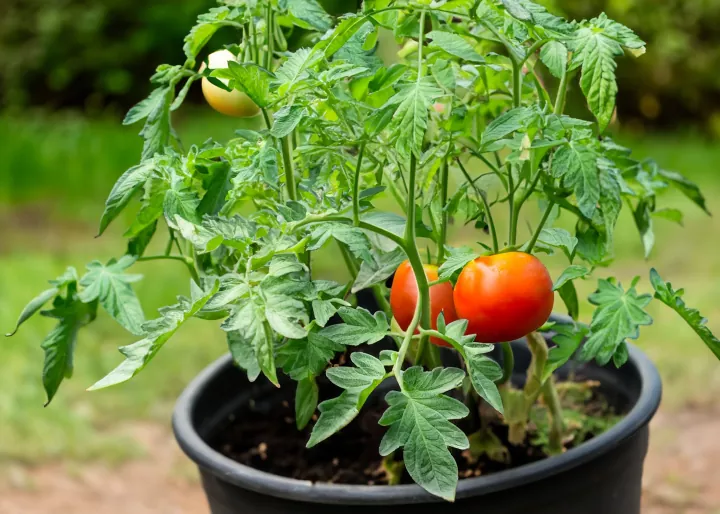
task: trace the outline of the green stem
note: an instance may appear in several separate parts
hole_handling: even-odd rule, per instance
[[[502,361],[503,369],[503,373],[502,378],[495,383],[498,385],[502,385],[506,383],[511,380],[514,368],[514,355],[511,344],[508,342],[501,344],[501,348],[503,357]]]
[[[171,252],[173,244],[175,240],[174,234],[174,230],[170,228],[169,231],[169,237],[164,253],[165,256],[169,256]]]
[[[139,262],[153,261],[160,260],[172,260],[181,262],[186,265],[193,279],[196,283],[200,284],[199,276],[192,259],[186,257],[167,255],[161,255],[159,256],[151,256],[141,257],[136,260]]]
[[[440,199],[442,208],[440,232],[440,239],[438,243],[438,250],[437,261],[438,265],[442,265],[445,254],[445,245],[447,238],[448,217],[447,208],[448,184],[449,172],[448,157],[447,155],[443,163],[440,178]]]
[[[564,111],[566,100],[570,73],[566,71],[563,75],[560,82],[555,103],[554,110],[554,114],[560,116]]]
[[[405,336],[398,351],[398,357],[392,371],[396,378],[402,391],[404,387],[402,376],[402,366],[405,360],[406,355],[412,341],[414,332],[417,327],[421,317],[421,305],[419,302],[416,306],[415,312],[412,320],[406,331]],[[418,361],[419,359],[419,353],[418,355]]]
[[[388,318],[392,317],[392,312],[391,307],[385,295],[383,286],[379,285],[374,285],[371,289],[379,308],[385,313]],[[344,261],[348,270],[352,277],[352,281],[353,283],[358,273],[358,267],[354,258],[344,244],[339,242],[337,243]]]
[[[417,74],[417,83],[419,84],[422,78],[423,74],[423,55],[424,39],[425,35],[424,34],[426,11],[422,10],[420,15],[419,24],[418,47]]]
[[[415,200],[416,168],[417,164],[415,154],[411,153],[411,158],[408,185],[409,190],[407,206],[407,216],[404,242],[405,250],[414,273],[418,289],[418,305],[420,306],[421,318],[421,328],[428,329],[431,325],[430,302],[429,286],[427,278],[420,254],[417,248],[416,240],[415,219]],[[428,336],[424,334],[421,338],[418,346],[417,357],[418,362],[422,362],[425,348],[428,342]]]
[[[497,233],[496,227],[494,221],[489,203],[487,199],[487,195],[477,187],[475,183],[471,178],[459,158],[456,161],[464,175],[482,201],[485,209],[487,221],[489,226],[492,239],[494,252],[497,253],[499,248]]]
[[[361,171],[366,143],[364,140],[360,145],[359,149],[354,178],[353,187],[353,216],[354,224],[357,228],[360,223],[360,202],[359,191]]]
[[[272,122],[268,112],[266,108],[261,108],[261,112],[263,116],[266,127],[269,131],[272,127]]]
[[[519,107],[521,103],[522,75],[522,63],[520,63],[513,61],[513,106],[515,108]]]
[[[552,375],[543,385],[542,390],[542,397],[550,412],[552,421],[550,427],[548,448],[551,455],[556,455],[563,452],[563,445],[564,423],[562,407]]]
[[[267,8],[266,23],[267,45],[268,49],[265,60],[265,67],[268,71],[272,71],[272,65],[274,48],[273,21],[273,11],[272,7],[271,2],[268,2]]]
[[[509,216],[509,239],[508,244],[512,246],[516,244],[517,232],[517,218],[515,210],[514,199],[515,194],[513,172],[512,167],[508,165],[508,185],[509,189],[508,194]]]
[[[257,30],[254,20],[250,22],[250,30],[252,35],[253,55],[253,59],[255,63],[259,65],[259,49],[257,41]]]
[[[297,200],[297,196],[292,155],[290,148],[290,139],[291,135],[288,135],[281,139],[282,154],[284,167],[284,171],[286,182],[286,187],[289,198],[294,201]]]
[[[536,230],[528,244],[527,248],[525,250],[526,253],[531,254],[534,247],[545,224],[554,206],[554,202],[549,201],[546,209],[542,217]]]

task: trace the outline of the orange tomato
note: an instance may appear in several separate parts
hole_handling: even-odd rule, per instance
[[[416,278],[409,261],[405,261],[397,269],[393,280],[390,297],[390,302],[393,315],[399,326],[404,330],[408,328],[413,318],[418,300],[418,288]],[[453,298],[453,288],[449,282],[434,285],[430,289],[431,317],[431,327],[436,330],[438,316],[442,312],[447,323],[457,320]],[[433,265],[424,265],[425,274],[429,282],[438,280],[438,267]],[[439,338],[431,337],[431,342],[436,345],[450,347],[448,343]]]
[[[534,256],[520,252],[509,252],[500,254],[478,258],[467,264],[461,273],[454,289],[454,304],[459,318],[469,320],[467,334],[476,334],[476,341],[484,343],[497,343],[510,341],[524,336],[537,329],[545,323],[551,314],[554,302],[553,283],[546,267]]]

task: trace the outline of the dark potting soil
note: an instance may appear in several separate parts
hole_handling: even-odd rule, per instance
[[[267,398],[251,400],[230,417],[210,438],[211,446],[229,458],[259,470],[282,476],[317,482],[370,485],[388,484],[389,478],[378,451],[379,444],[387,428],[377,424],[387,405],[380,397],[375,402],[369,401],[355,420],[341,431],[313,448],[307,449],[305,445],[316,417],[303,431],[296,429],[292,399],[282,399],[280,392],[290,388],[282,387]],[[514,446],[508,442],[508,430],[489,408],[480,407],[480,411],[486,430],[474,436],[480,439],[479,446],[488,449],[480,455],[471,455],[469,451],[453,450],[461,478],[488,474],[523,465],[547,458],[541,447],[541,438],[531,432],[524,445]],[[574,439],[566,444],[567,449],[586,441],[607,428],[617,419],[602,396],[596,391],[587,390],[582,405],[572,405],[581,421]],[[407,472],[403,472],[399,483],[413,483]],[[471,432],[466,425],[473,420],[463,420],[460,425],[466,433]],[[542,406],[535,417],[541,425],[543,411]],[[324,395],[321,387],[321,397],[332,397]],[[395,457],[401,459],[400,450]],[[596,426],[588,430],[587,425]]]

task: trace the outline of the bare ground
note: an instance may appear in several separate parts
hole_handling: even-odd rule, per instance
[[[0,511],[4,514],[45,514],[49,512],[71,512],[75,514],[126,514],[196,514],[207,512],[208,508],[194,469],[177,447],[167,427],[138,423],[131,428],[132,435],[145,447],[146,456],[115,467],[94,464],[88,465],[49,464],[37,467],[11,466],[4,468],[5,477],[0,482]],[[675,413],[661,412],[653,423],[650,453],[647,460],[644,481],[643,514],[720,514],[720,490],[716,468],[720,458],[720,411],[688,409]]]

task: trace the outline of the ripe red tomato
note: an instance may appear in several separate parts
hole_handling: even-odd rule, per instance
[[[418,295],[418,288],[416,279],[409,261],[405,261],[397,269],[393,280],[390,297],[390,303],[394,318],[403,330],[407,329],[411,322],[417,305]],[[433,329],[437,329],[437,318],[442,311],[447,324],[457,319],[453,298],[453,289],[451,284],[449,282],[434,285],[430,288],[431,318],[431,325]],[[438,279],[438,267],[433,265],[424,265],[425,273],[428,281],[434,281]],[[432,337],[430,339],[433,344],[440,346],[452,346],[441,339]]]
[[[534,256],[520,252],[510,252],[478,258],[466,265],[459,277],[454,290],[454,302],[458,318],[469,320],[467,334],[476,334],[476,341],[486,343],[497,343],[510,341],[524,336],[537,329],[545,323],[551,314],[554,302],[553,283],[546,267]]]
[[[256,116],[260,111],[259,107],[244,93],[238,90],[226,91],[212,84],[207,78],[203,77],[201,82],[202,90],[206,100],[211,107],[220,113],[231,116],[244,118]],[[210,54],[208,58],[208,64],[210,69],[224,68],[228,66],[228,61],[235,60],[235,56],[228,50],[220,50]],[[228,84],[228,79],[220,79],[223,83]],[[203,64],[199,70],[204,71],[205,65]]]

